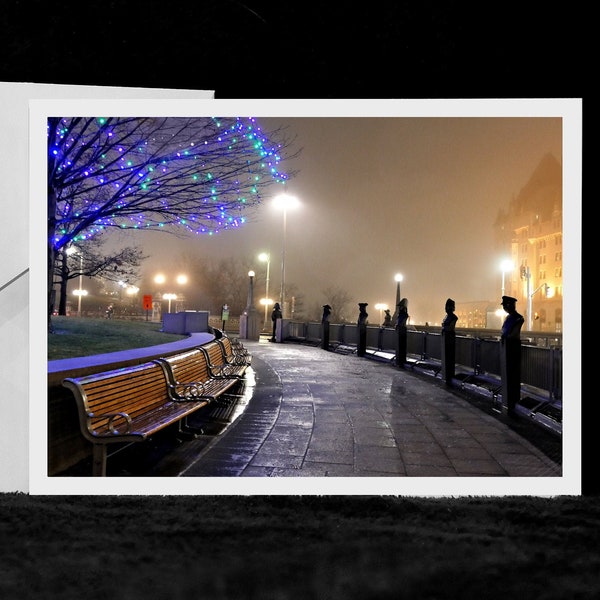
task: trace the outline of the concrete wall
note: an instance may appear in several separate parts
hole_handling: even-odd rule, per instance
[[[166,333],[183,334],[188,334],[208,331],[209,321],[209,311],[184,311],[176,313],[168,313],[163,315],[163,326],[162,330]]]

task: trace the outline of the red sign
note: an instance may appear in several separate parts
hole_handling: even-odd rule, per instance
[[[152,296],[150,295],[144,295],[143,298],[143,309],[146,310],[152,310],[153,306],[152,300]]]

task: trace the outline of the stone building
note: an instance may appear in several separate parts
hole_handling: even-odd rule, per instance
[[[525,318],[525,330],[562,333],[563,289],[563,239],[562,216],[562,166],[553,155],[547,154],[543,158],[527,183],[510,203],[508,210],[500,209],[494,227],[498,251],[508,255],[513,264],[513,270],[506,273],[505,294],[517,298],[517,309]]]

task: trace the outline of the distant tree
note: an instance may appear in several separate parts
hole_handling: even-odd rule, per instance
[[[100,252],[104,240],[100,238],[83,241],[76,246],[72,245],[62,248],[56,255],[53,288],[57,283],[59,290],[58,307],[57,311],[59,315],[65,315],[67,307],[67,285],[69,280],[82,276],[93,277],[101,277],[106,280],[128,284],[132,284],[136,282],[139,276],[138,271],[142,260],[146,258],[138,247],[126,247],[105,255]],[[53,302],[55,308],[57,302]]]
[[[299,289],[297,285],[293,283],[286,283],[285,288],[285,297],[289,300],[290,304],[291,318],[294,320],[301,320],[306,317],[305,304],[305,298],[303,293],[299,291]]]
[[[196,309],[207,310],[212,314],[220,314],[222,305],[227,303],[231,315],[240,315],[246,307],[249,280],[248,273],[251,268],[250,262],[231,257],[219,258],[203,256],[199,257],[188,254],[180,257],[177,261],[176,267],[189,274],[189,283],[185,293],[188,305]]]
[[[48,301],[49,309],[57,254],[72,244],[79,244],[111,229],[153,229],[211,234],[220,230],[239,227],[246,220],[249,210],[259,205],[273,184],[283,184],[291,175],[280,172],[281,152],[293,144],[282,129],[266,134],[254,118],[182,117],[147,118],[125,117],[53,117],[48,119]]]
[[[352,299],[351,295],[347,291],[335,286],[330,286],[322,291],[322,293],[325,298],[325,303],[329,304],[332,308],[331,317],[332,322],[344,323],[352,320],[355,315],[350,316],[350,306]],[[358,309],[356,309],[356,313],[358,313]]]

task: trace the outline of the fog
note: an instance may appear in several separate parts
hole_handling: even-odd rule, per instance
[[[329,302],[322,292],[329,287],[345,289],[355,303],[367,302],[371,322],[379,322],[375,303],[385,303],[394,311],[396,290],[395,273],[402,273],[401,295],[409,300],[410,323],[438,323],[443,319],[445,299],[451,297],[458,303],[483,300],[500,303],[501,287],[500,262],[507,254],[495,246],[493,225],[500,209],[508,209],[509,203],[527,183],[545,154],[549,153],[562,163],[562,118],[537,117],[270,117],[257,119],[266,132],[282,127],[296,140],[289,154],[301,149],[299,156],[282,163],[282,171],[298,171],[284,190],[298,199],[301,205],[287,212],[285,243],[285,285],[294,284],[304,297],[306,306]],[[264,280],[266,265],[257,259],[261,252],[270,253],[270,296],[276,299],[280,284],[283,243],[283,214],[266,198],[241,229],[226,231],[213,236],[177,237],[160,232],[127,233],[127,243],[140,245],[149,257],[144,263],[143,274],[172,269],[185,254],[252,259],[255,272]]]

